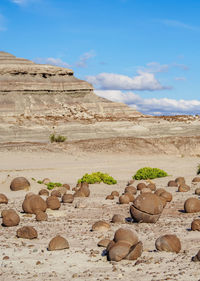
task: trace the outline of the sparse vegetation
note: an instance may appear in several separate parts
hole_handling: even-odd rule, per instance
[[[145,167],[140,169],[139,169],[133,177],[133,179],[140,180],[153,179],[163,177],[165,177],[169,175],[163,170],[157,168]]]
[[[105,173],[99,172],[94,172],[96,173],[88,174],[86,173],[82,178],[78,180],[78,183],[85,182],[87,182],[89,184],[99,183],[101,182],[105,183],[109,185],[116,184],[117,182],[113,177]]]
[[[64,136],[60,135],[56,136],[55,134],[51,134],[49,138],[50,138],[50,141],[51,143],[56,142],[65,142],[67,138]]]
[[[61,183],[55,182],[57,183],[51,182],[48,183],[44,185],[46,185],[48,190],[51,190],[55,188],[56,187],[60,187],[63,185]]]

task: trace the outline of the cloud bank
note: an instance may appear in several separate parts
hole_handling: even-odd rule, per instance
[[[158,81],[153,73],[148,72],[138,71],[138,75],[134,77],[125,76],[125,75],[110,73],[101,73],[95,76],[86,76],[86,80],[90,83],[92,83],[96,88],[106,90],[137,90],[142,91],[147,90],[151,91],[169,89],[172,87],[161,85],[159,81]]]
[[[54,58],[50,57],[51,58],[38,58],[34,59],[34,62],[40,64],[46,64],[56,66],[69,68],[70,66],[70,65],[58,58]]]
[[[106,98],[112,101],[118,102],[122,102],[145,114],[156,115],[170,115],[189,114],[193,115],[196,114],[200,114],[200,101],[196,100],[182,100],[184,99],[179,100],[166,98],[156,99],[158,98],[143,98],[136,94],[132,92],[123,92],[119,90],[96,90],[95,93],[99,96]]]

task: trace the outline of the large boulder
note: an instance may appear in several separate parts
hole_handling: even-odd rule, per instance
[[[36,211],[35,215],[36,215],[35,219],[36,217],[36,221],[47,221],[48,220],[48,216],[47,213],[39,210],[37,211]]]
[[[7,196],[1,193],[0,194],[0,204],[8,204],[8,200]]]
[[[181,248],[181,243],[179,239],[176,235],[163,235],[156,240],[155,245],[155,246],[158,251],[175,252],[177,253],[180,252]]]
[[[50,251],[58,250],[69,249],[69,244],[67,240],[66,239],[59,235],[58,235],[52,239],[51,240],[49,243],[48,248],[49,252]]]
[[[60,208],[61,204],[58,198],[59,197],[53,196],[49,196],[46,200],[47,208],[54,210],[58,210]]]
[[[196,198],[189,198],[185,201],[184,205],[184,209],[186,213],[191,213],[200,212],[200,200]]]
[[[34,227],[29,226],[25,226],[20,228],[17,230],[17,236],[18,238],[33,239],[38,237],[37,231],[36,231]]]
[[[13,191],[17,191],[27,189],[29,189],[30,185],[29,181],[24,177],[17,177],[13,179],[10,185],[10,189]]]
[[[73,203],[74,199],[74,196],[71,194],[64,194],[62,197],[62,202],[65,203]]]
[[[136,260],[142,254],[143,246],[142,248],[142,243],[138,241],[138,237],[136,232],[129,229],[121,228],[115,232],[115,233],[113,241],[110,241],[106,248],[108,260],[117,262],[123,259],[132,260]]]
[[[47,208],[47,204],[46,204],[45,200],[43,200],[39,195],[33,194],[29,194],[31,195],[26,196],[23,202],[22,207],[23,211],[26,213],[34,214],[39,210],[43,212],[45,212]]]
[[[92,226],[92,231],[105,232],[109,230],[110,228],[110,224],[104,221],[99,221],[95,222]]]
[[[132,246],[128,243],[124,241],[118,241],[120,242],[116,242],[111,248],[108,253],[108,260],[112,261],[116,261],[116,262],[120,261],[126,257],[129,253],[129,251],[131,247]]]
[[[119,228],[115,233],[114,238],[113,240],[117,243],[119,241],[123,241],[129,243],[131,246],[137,244],[138,240],[138,237],[136,232],[132,230],[125,228]]]
[[[195,231],[200,231],[200,219],[195,219],[192,221],[191,228],[194,232]]]
[[[130,213],[132,217],[136,222],[140,222],[155,223],[159,218],[164,208],[163,203],[160,198],[156,194],[148,193],[145,193],[141,194],[134,200],[132,205],[130,208]]]
[[[16,226],[18,225],[20,221],[20,217],[19,216],[16,212],[16,211],[12,209],[7,209],[9,210],[4,210],[1,212],[2,220],[2,225],[8,227]]]
[[[141,241],[140,240],[137,244],[132,246],[129,250],[129,252],[127,256],[126,257],[127,260],[136,260],[141,256],[143,249],[143,245]]]

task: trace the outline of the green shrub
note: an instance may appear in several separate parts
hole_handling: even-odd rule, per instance
[[[37,181],[38,184],[42,184],[42,181],[40,180]]]
[[[88,174],[86,173],[82,178],[78,180],[78,183],[85,182],[87,182],[89,184],[99,183],[101,182],[105,183],[109,185],[116,184],[117,182],[114,178],[109,175],[105,173],[99,172],[94,172],[96,173]]]
[[[46,184],[47,188],[47,189],[51,190],[55,188],[56,187],[60,187],[63,185],[61,183],[57,183],[56,181],[56,183],[52,182],[50,182]]]
[[[144,180],[148,179],[152,179],[156,178],[165,177],[169,175],[164,171],[160,169],[156,168],[145,167],[140,169],[139,169],[133,177],[133,179],[140,180],[144,179]]]
[[[56,142],[65,142],[67,138],[64,136],[60,135],[56,136],[55,134],[51,134],[49,138],[50,138],[50,141],[51,143]]]

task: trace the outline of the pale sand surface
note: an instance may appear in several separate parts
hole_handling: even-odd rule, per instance
[[[7,228],[0,226],[0,257],[1,261],[0,280],[102,280],[200,280],[200,263],[191,262],[191,257],[195,255],[200,248],[200,232],[190,230],[192,220],[199,217],[199,213],[193,214],[182,213],[184,201],[191,196],[198,198],[194,193],[196,186],[191,186],[191,190],[186,193],[178,193],[176,187],[166,187],[168,181],[178,176],[185,176],[187,184],[191,185],[191,180],[196,174],[196,168],[200,161],[198,157],[179,157],[162,155],[144,156],[125,153],[78,153],[62,152],[58,153],[52,152],[5,151],[0,153],[0,192],[5,193],[9,199],[8,205],[0,205],[0,211],[9,208],[15,208],[20,214],[21,220],[19,226]],[[121,214],[126,218],[130,216],[129,211],[130,205],[117,205],[117,199],[112,201],[104,199],[111,191],[116,190],[122,193],[127,182],[138,169],[145,166],[157,167],[167,171],[171,176],[154,181],[158,187],[164,187],[173,194],[173,201],[169,203],[156,224],[139,224],[135,223],[119,224],[111,224],[111,229],[104,234],[90,231],[92,224],[98,220],[104,219],[109,222],[115,213]],[[78,179],[86,172],[90,173],[96,171],[107,172],[118,180],[118,184],[113,186],[102,184],[89,185],[91,193],[89,198],[76,198],[72,204],[62,204],[58,211],[48,210],[49,222],[36,222],[34,215],[28,216],[22,213],[22,204],[26,191],[11,192],[8,187],[12,179],[17,176],[25,176],[31,181],[30,191],[36,193],[43,187],[30,178],[40,180],[47,177],[54,181],[70,184],[71,188],[75,186]],[[126,227],[136,230],[144,246],[144,250],[136,265],[134,261],[124,260],[118,263],[107,261],[106,257],[102,255],[103,249],[96,246],[98,242],[103,237],[113,238],[114,232],[120,227]],[[175,234],[180,238],[183,250],[178,254],[155,251],[155,241],[161,234]],[[64,236],[70,244],[70,249],[51,252],[47,251],[48,242],[57,234]],[[16,230],[25,225],[34,226],[38,232],[38,239],[30,240],[16,238]],[[10,258],[2,260],[6,255]]]

